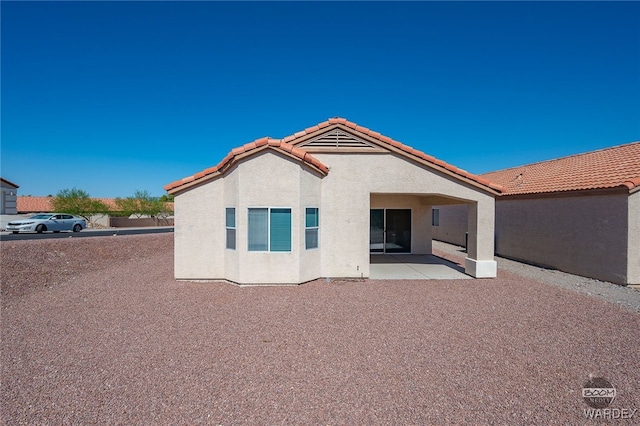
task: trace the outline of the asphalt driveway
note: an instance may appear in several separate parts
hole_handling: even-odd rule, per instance
[[[496,280],[388,280],[318,281],[295,287],[239,287],[223,283],[176,282],[172,277],[172,234],[96,238],[2,242],[2,380],[1,411],[4,424],[570,424],[586,423],[581,389],[592,374],[606,378],[618,392],[610,408],[638,410],[640,391],[640,315],[616,305],[501,270]]]

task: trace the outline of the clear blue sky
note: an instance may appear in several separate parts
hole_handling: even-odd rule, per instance
[[[2,25],[1,176],[20,185],[19,195],[55,195],[60,189],[77,187],[96,197],[127,197],[138,189],[162,196],[164,185],[217,164],[232,148],[265,136],[281,138],[334,116],[344,117],[476,174],[640,140],[640,3],[552,2],[400,2],[277,2],[1,2]]]

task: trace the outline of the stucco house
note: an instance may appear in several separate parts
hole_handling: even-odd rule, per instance
[[[17,190],[19,187],[18,185],[5,179],[0,177],[0,214],[4,214],[11,215],[17,214]]]
[[[497,255],[580,275],[621,284],[640,284],[640,141],[609,148],[484,174],[483,178],[504,186],[506,191],[496,200],[495,228],[496,236],[495,249]],[[467,213],[464,206],[437,206],[439,225],[434,227],[433,235],[435,239],[463,245],[467,226],[464,219]]]
[[[341,118],[332,118],[282,139],[262,138],[234,149],[215,166],[164,186],[175,198],[175,278],[182,280],[224,280],[241,284],[297,284],[323,277],[369,277],[370,255],[389,253],[430,254],[432,249],[432,205],[463,204],[467,207],[467,226],[470,237],[464,272],[475,277],[496,277],[497,266],[494,257],[494,204],[501,187],[376,132]]]

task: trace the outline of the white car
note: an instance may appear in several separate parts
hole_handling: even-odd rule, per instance
[[[8,223],[6,230],[15,234],[22,231],[34,231],[40,233],[48,231],[52,231],[55,233],[62,231],[69,231],[78,232],[87,227],[85,219],[73,215],[61,213],[48,213],[46,214],[37,214],[29,218],[13,221]]]

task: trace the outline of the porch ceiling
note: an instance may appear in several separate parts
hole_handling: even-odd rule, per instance
[[[408,196],[417,197],[422,205],[432,205],[434,206],[460,204],[467,204],[471,202],[469,201],[449,196],[442,195],[438,194],[430,194],[408,193],[379,193],[375,192],[370,194],[371,197],[383,197],[388,199],[392,199],[394,197],[401,197]]]

